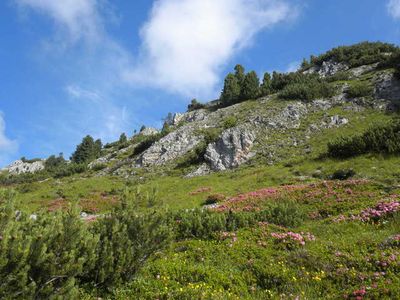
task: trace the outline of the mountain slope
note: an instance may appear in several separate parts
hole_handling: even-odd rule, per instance
[[[192,107],[190,112],[169,115],[163,129],[144,128],[131,138],[106,145],[96,159],[81,165],[54,157],[45,161],[21,161],[0,175],[0,276],[6,284],[0,284],[0,297],[12,298],[19,294],[26,299],[55,297],[89,299],[254,299],[396,299],[400,297],[399,265],[400,203],[400,136],[398,122],[398,109],[400,102],[400,82],[397,77],[399,50],[395,46],[378,43],[364,43],[349,47],[340,47],[304,63],[300,71],[288,74],[273,73],[267,94],[255,99],[224,99]],[[29,173],[33,164],[44,169]],[[331,149],[341,149],[343,156],[332,153]],[[61,162],[55,171],[48,166],[54,164]]]

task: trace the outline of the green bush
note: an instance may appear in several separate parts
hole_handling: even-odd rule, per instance
[[[351,77],[350,73],[345,71],[339,71],[333,75],[326,78],[326,79],[328,82],[345,81],[349,80]]]
[[[304,74],[300,72],[282,73],[277,72],[273,72],[271,83],[271,88],[273,92],[278,92],[284,89],[286,86],[294,84],[306,84],[321,81],[318,74]]]
[[[324,82],[314,81],[315,82],[288,84],[279,94],[279,96],[284,99],[291,100],[298,100],[309,101],[320,98],[327,98],[331,97],[335,95],[335,88],[328,83]]]
[[[343,137],[333,142],[328,144],[328,156],[336,158],[346,158],[368,153],[398,154],[400,153],[400,121],[396,120],[386,125],[376,126],[369,129],[362,135],[350,137]]]
[[[336,170],[330,177],[330,179],[337,180],[346,180],[355,176],[356,174],[356,172],[352,169],[339,169],[341,170]]]
[[[190,104],[188,106],[188,112],[189,112],[205,108],[206,106],[206,105],[201,103],[196,100],[198,99],[192,99]]]
[[[238,121],[236,117],[234,116],[229,116],[224,119],[223,124],[224,129],[227,129],[232,128],[237,126]]]
[[[168,244],[172,236],[171,216],[164,211],[138,214],[135,205],[136,198],[127,198],[111,213],[92,225],[84,223],[81,219],[78,210],[73,207],[65,212],[61,211],[51,214],[47,213],[39,214],[35,220],[31,219],[27,214],[23,213],[16,214],[12,192],[0,190],[0,299],[47,299],[51,298],[70,299],[78,299],[78,287],[88,284],[101,288],[106,288],[130,280],[152,253]]]
[[[0,209],[0,230],[1,234],[0,245],[0,297],[4,299],[23,299],[76,298],[78,294],[77,284],[80,277],[89,274],[94,266],[94,250],[98,240],[96,234],[90,233],[80,219],[77,210],[72,208],[68,212],[49,215],[43,214],[38,216],[36,221],[31,220],[26,214],[22,213],[16,218],[14,203],[10,194],[3,191],[0,196],[6,202]]]
[[[390,44],[378,42],[364,42],[349,46],[341,46],[333,49],[317,57],[312,56],[309,64],[303,63],[303,70],[304,70],[313,66],[321,66],[324,61],[328,61],[330,60],[343,63],[347,65],[351,68],[376,63],[384,63],[390,60],[390,56],[386,55],[389,53],[396,53],[400,50],[397,46]]]
[[[362,97],[371,96],[373,92],[373,87],[367,82],[360,82],[362,81],[351,84],[347,92],[348,97],[353,98],[357,98]]]

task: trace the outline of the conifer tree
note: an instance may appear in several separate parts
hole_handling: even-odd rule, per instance
[[[261,96],[266,96],[270,94],[271,94],[271,76],[267,71],[264,75],[263,81],[260,87],[260,92]]]
[[[260,84],[259,79],[255,71],[252,71],[247,74],[246,74],[241,90],[241,95],[240,99],[244,100],[253,99],[257,99],[260,94]]]
[[[224,86],[220,99],[224,105],[229,105],[237,102],[240,96],[240,86],[237,77],[231,73],[229,73],[225,79]]]
[[[94,140],[90,135],[87,135],[87,136],[83,138],[82,143],[77,146],[76,151],[72,154],[71,159],[74,163],[79,163],[77,164],[86,163],[97,158],[101,155],[102,143],[100,139],[99,139],[95,141]]]
[[[118,141],[120,145],[126,144],[128,140],[126,134],[124,133],[122,133],[119,138],[119,141]]]
[[[245,69],[242,65],[238,64],[237,64],[234,69],[235,71],[235,76],[238,81],[239,85],[242,86],[245,79]]]

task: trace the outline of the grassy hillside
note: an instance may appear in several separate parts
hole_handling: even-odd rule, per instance
[[[323,77],[301,73],[275,74],[261,86],[264,94],[255,100],[242,99],[241,95],[207,105],[191,104],[191,113],[205,114],[205,119],[190,121],[184,119],[176,124],[164,126],[163,131],[147,136],[139,134],[102,147],[89,136],[90,160],[69,163],[61,157],[52,157],[45,169],[34,174],[0,174],[0,298],[5,299],[338,299],[400,299],[400,134],[398,130],[398,111],[389,108],[399,103],[392,99],[376,99],[374,88],[378,81],[397,72],[398,48],[391,45],[366,43],[350,47],[340,47],[304,63],[302,71],[321,68],[327,60],[355,67],[372,64],[359,74],[352,69]],[[226,131],[232,129],[243,130],[248,128],[257,133],[250,158],[239,166],[230,170],[192,177],[186,176],[206,163],[205,152]],[[160,164],[141,166],[137,163],[141,154],[175,132],[186,129],[202,138],[197,145],[180,156]],[[354,153],[338,158],[328,152],[328,144],[334,144],[340,150],[342,140],[362,142],[365,135],[375,147],[364,146],[362,154]],[[389,131],[391,143],[384,143]],[[89,167],[96,157],[100,162]]]

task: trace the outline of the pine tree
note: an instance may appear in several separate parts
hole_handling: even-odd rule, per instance
[[[240,86],[237,77],[231,73],[229,73],[225,79],[224,86],[220,99],[223,104],[226,105],[230,105],[237,102],[240,96]]]
[[[266,96],[270,94],[271,94],[271,76],[267,71],[264,75],[263,81],[260,87],[260,92],[261,96]]]
[[[124,133],[123,132],[120,136],[119,141],[118,141],[120,145],[122,145],[126,144],[128,140],[126,134]]]
[[[255,99],[260,95],[260,84],[259,79],[255,71],[252,71],[247,74],[246,74],[241,90],[241,97],[240,97],[242,100]]]
[[[235,71],[235,76],[238,81],[239,85],[242,86],[245,79],[245,69],[242,65],[238,64],[237,64],[234,69]]]
[[[90,135],[87,135],[87,136],[83,138],[82,143],[77,146],[76,151],[72,154],[71,159],[73,162],[78,164],[85,163],[89,162],[97,158],[101,155],[102,145],[102,143],[100,139],[99,139],[95,141],[94,140]]]

